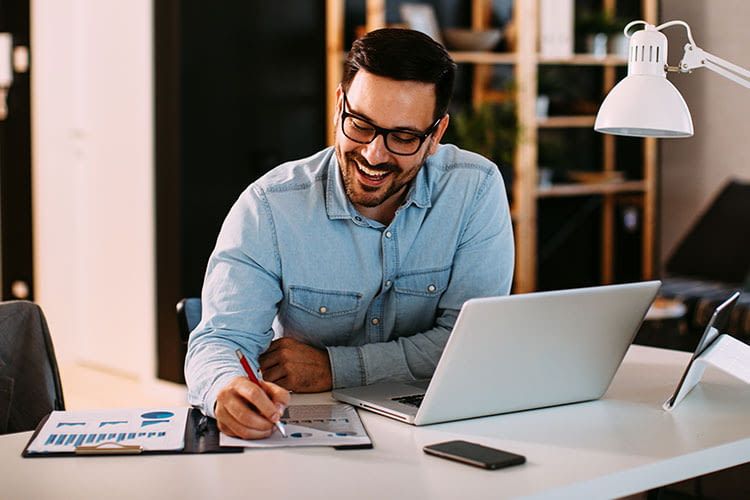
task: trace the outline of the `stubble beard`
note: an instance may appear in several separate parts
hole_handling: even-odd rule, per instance
[[[336,151],[346,194],[353,204],[369,208],[377,207],[401,191],[414,179],[428,157],[426,151],[418,163],[419,167],[414,169],[413,174],[407,178],[400,181],[399,177],[404,172],[399,166],[391,163],[384,163],[372,166],[362,155],[352,151],[343,154],[337,145]],[[359,183],[356,178],[356,163],[360,163],[366,167],[377,170],[388,170],[393,177],[385,186],[369,186]]]

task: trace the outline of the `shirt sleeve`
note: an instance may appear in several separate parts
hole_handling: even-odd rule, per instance
[[[432,329],[386,342],[368,344],[361,346],[327,346],[331,364],[334,388],[371,384],[382,381],[408,381],[428,378],[432,375],[464,302],[471,298],[506,295],[510,292],[512,282],[514,262],[514,241],[509,206],[500,173],[493,169],[478,189],[454,258],[450,282],[438,305],[439,313]]]
[[[202,320],[190,335],[185,365],[185,374],[190,404],[200,407],[205,414],[213,417],[217,393],[233,378],[245,375],[235,354],[236,349],[242,349],[250,363],[255,363],[261,353],[267,349],[273,338],[272,324],[282,297],[279,258],[273,220],[263,192],[251,185],[232,207],[221,229],[216,246],[209,260],[202,292]]]

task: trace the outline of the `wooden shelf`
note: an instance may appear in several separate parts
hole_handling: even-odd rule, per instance
[[[623,66],[627,65],[627,59],[618,56],[610,55],[602,57],[586,54],[576,54],[570,57],[561,58],[547,57],[537,54],[535,56],[535,62],[539,64],[606,66]],[[487,64],[514,64],[518,62],[519,56],[514,52],[507,52],[457,51],[449,52],[456,63]]]
[[[555,184],[549,187],[537,189],[537,197],[540,198],[577,196],[603,194],[608,194],[638,192],[644,192],[646,189],[646,183],[640,179],[634,181],[630,181],[606,183],[594,183],[590,184],[578,183],[573,183]]]
[[[576,115],[572,116],[552,116],[545,118],[537,118],[537,126],[540,128],[573,128],[578,127],[582,128],[593,127],[596,119],[596,115]]]
[[[536,184],[538,176],[539,136],[541,130],[593,128],[596,119],[592,109],[581,109],[581,114],[540,118],[535,115],[539,84],[539,71],[543,66],[564,65],[574,72],[584,67],[601,68],[601,88],[603,94],[613,88],[622,67],[627,66],[627,58],[611,55],[602,57],[586,54],[574,54],[569,57],[550,57],[539,54],[539,29],[540,9],[539,0],[512,0],[513,20],[516,36],[513,52],[472,51],[449,51],[455,62],[472,67],[462,68],[471,71],[471,105],[475,108],[489,102],[506,102],[512,98],[517,113],[519,137],[514,155],[511,217],[513,221],[516,250],[514,290],[517,294],[537,290],[538,254],[538,200],[543,198],[601,195],[601,283],[613,283],[616,278],[615,260],[617,244],[616,217],[616,204],[623,196],[641,200],[643,213],[641,255],[642,278],[649,279],[655,274],[654,261],[658,154],[655,138],[642,140],[643,179],[595,184],[573,183],[555,184],[548,188],[539,188]],[[335,109],[335,92],[342,75],[342,57],[345,53],[344,40],[344,0],[327,0],[327,90],[329,111]],[[480,30],[492,27],[492,0],[467,0],[471,5],[471,29]],[[367,31],[386,26],[386,0],[365,0]],[[615,136],[605,135],[601,139],[601,171],[606,172],[618,170]],[[511,95],[493,85],[493,65],[511,65],[515,84]],[[658,0],[636,0],[640,7],[640,16],[650,23],[657,24]],[[601,0],[595,3],[607,14],[615,14],[618,3],[625,0]],[[334,138],[333,122],[329,120],[327,132],[331,145]],[[585,78],[600,78],[586,74]]]
[[[453,51],[449,53],[456,63],[489,64],[515,64],[518,58],[516,53],[484,52],[476,51],[472,52],[466,51]]]
[[[515,97],[513,93],[505,90],[492,89],[488,89],[483,92],[483,102],[504,103],[509,101],[513,101]]]
[[[603,57],[599,57],[587,54],[577,54],[566,58],[556,58],[537,55],[537,64],[558,65],[572,65],[595,66],[623,66],[627,65],[627,59],[617,56],[610,55]]]

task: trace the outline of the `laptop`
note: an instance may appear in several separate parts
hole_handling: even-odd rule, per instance
[[[463,305],[432,378],[424,381],[385,383],[333,390],[334,399],[414,425],[423,425],[599,399],[606,391],[660,286],[660,280],[636,283],[473,299]]]

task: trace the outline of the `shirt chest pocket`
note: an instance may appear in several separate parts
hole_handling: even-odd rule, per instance
[[[443,268],[413,271],[399,275],[394,281],[394,290],[396,302],[396,330],[402,334],[414,334],[432,328],[436,319],[437,307],[442,293],[447,289],[450,277],[451,266]]]
[[[354,292],[315,289],[299,286],[290,286],[289,293],[289,307],[287,311],[286,324],[299,334],[320,345],[332,345],[343,341],[350,336],[354,328],[362,299],[362,294]]]

